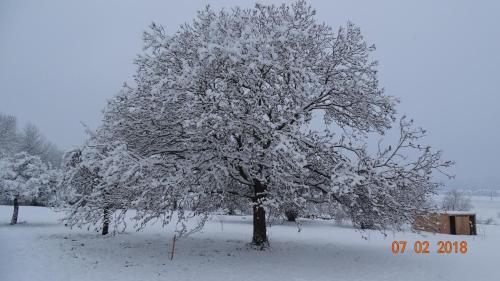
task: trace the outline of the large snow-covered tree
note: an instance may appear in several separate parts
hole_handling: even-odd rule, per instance
[[[51,176],[46,166],[38,156],[33,156],[25,152],[21,152],[14,155],[15,156],[0,159],[0,192],[5,196],[13,200],[14,209],[11,224],[16,224],[18,219],[19,201],[31,199],[37,196],[40,189],[50,184]]]
[[[394,146],[382,147],[371,155],[365,144],[368,135],[385,133],[395,122],[396,99],[384,94],[378,83],[376,64],[369,56],[374,47],[365,42],[358,27],[351,23],[334,31],[330,26],[316,21],[314,10],[303,0],[290,5],[275,6],[257,4],[255,8],[215,11],[208,7],[200,11],[193,23],[182,25],[176,34],[167,35],[162,26],[153,24],[144,37],[147,51],[136,60],[135,87],[126,86],[106,107],[102,129],[107,138],[119,143],[116,147],[131,159],[110,170],[125,176],[116,187],[127,189],[128,207],[138,209],[137,219],[143,223],[155,218],[169,222],[175,210],[181,219],[191,216],[200,216],[200,227],[208,215],[227,206],[227,202],[246,199],[253,212],[253,244],[264,247],[268,244],[265,220],[279,214],[291,204],[301,210],[311,203],[332,204],[344,209],[357,227],[379,229],[398,226],[412,219],[438,184],[431,177],[433,172],[452,164],[441,160],[441,154],[417,143],[425,132],[415,128],[403,117],[400,122],[400,139]],[[310,129],[316,116],[323,117],[324,132]]]

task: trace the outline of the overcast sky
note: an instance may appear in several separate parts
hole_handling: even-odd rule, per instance
[[[377,1],[311,1],[319,19],[328,23],[335,28],[349,20],[360,26],[367,40],[378,47],[373,57],[380,61],[380,78],[386,93],[402,99],[397,111],[411,117],[429,132],[426,142],[445,152],[445,157],[458,162],[452,171],[456,176],[455,181],[446,183],[450,186],[500,187],[500,97],[499,93],[500,73],[500,1],[494,1]],[[98,126],[106,100],[115,95],[125,81],[131,81],[134,70],[133,60],[142,49],[141,32],[153,21],[164,25],[169,32],[174,32],[180,24],[191,21],[197,9],[207,5],[206,1],[35,1],[1,0],[0,5],[0,112],[16,115],[22,123],[31,122],[38,126],[49,139],[65,150],[82,143],[85,136],[80,121],[94,128]],[[254,1],[218,1],[211,4],[215,7],[253,6]]]

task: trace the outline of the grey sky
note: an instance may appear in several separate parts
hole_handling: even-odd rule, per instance
[[[445,151],[445,157],[458,162],[452,172],[456,174],[456,180],[447,184],[454,186],[500,187],[500,109],[500,98],[497,85],[500,79],[500,1],[490,1],[347,1],[311,1],[321,21],[325,21],[335,28],[349,20],[360,26],[366,38],[377,46],[374,57],[380,61],[380,77],[386,93],[400,97],[399,111],[415,119],[416,123],[429,131],[427,142]],[[142,48],[141,36],[144,29],[153,21],[165,25],[170,32],[174,32],[180,24],[192,20],[197,10],[205,5],[206,1],[4,1],[0,1],[0,112],[16,115],[22,123],[29,121],[38,126],[46,136],[64,149],[80,144],[85,136],[80,120],[95,128],[101,117],[100,112],[106,101],[117,92],[124,81],[130,81],[135,68],[132,61]],[[215,7],[252,6],[254,1],[219,1],[211,4]]]

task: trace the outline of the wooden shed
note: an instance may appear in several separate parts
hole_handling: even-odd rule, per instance
[[[468,212],[462,212],[448,211],[450,212],[428,213],[424,213],[417,216],[414,223],[413,228],[417,230],[439,233],[457,235],[476,235],[476,217],[474,213]]]

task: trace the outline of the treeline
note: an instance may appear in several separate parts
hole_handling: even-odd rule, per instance
[[[34,124],[28,124],[22,129],[19,128],[17,118],[14,116],[0,113],[0,157],[8,157],[20,152],[25,152],[31,155],[40,157],[42,161],[53,168],[59,168],[61,165],[63,152],[53,143],[48,140]]]

